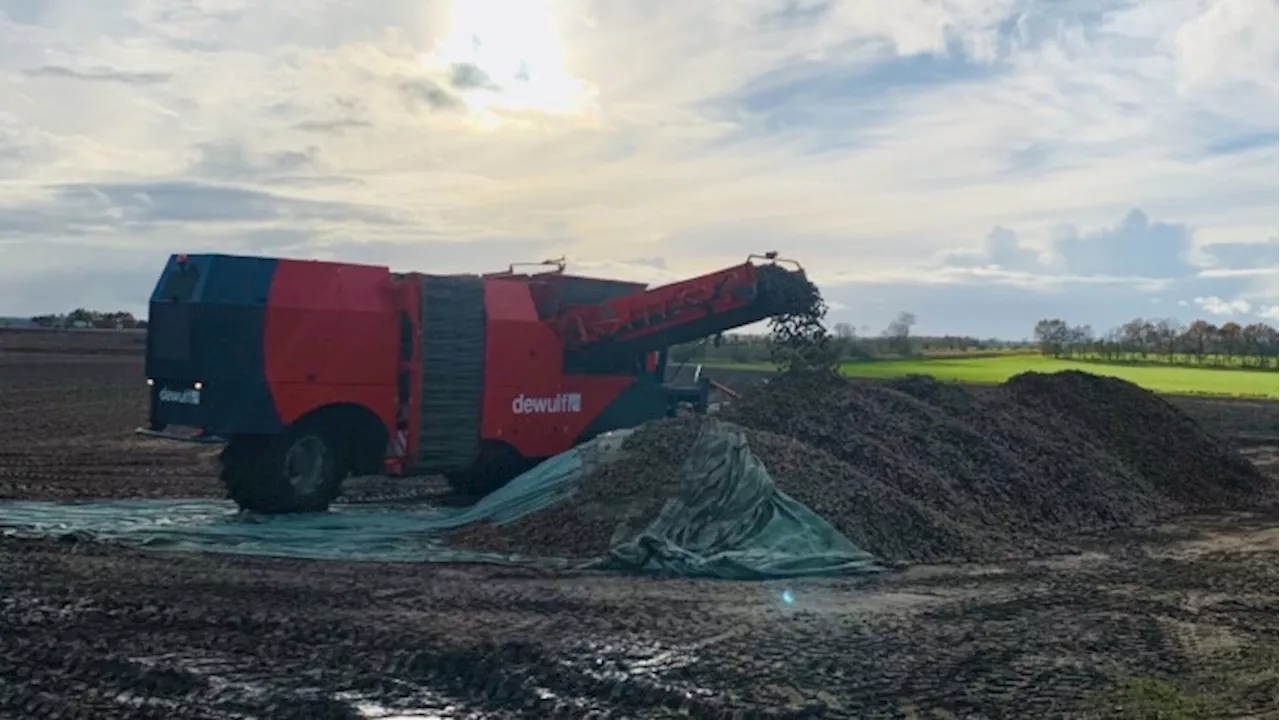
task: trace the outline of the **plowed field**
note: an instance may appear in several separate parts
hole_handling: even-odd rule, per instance
[[[0,498],[57,499],[207,495],[220,493],[209,451],[134,437],[131,431],[147,421],[146,386],[139,357],[109,355],[99,356],[0,352]]]
[[[659,717],[1276,717],[1277,535],[1273,511],[1188,518],[1071,540],[1083,553],[985,564],[917,565],[870,579],[757,583],[703,582],[461,566],[327,562],[139,552],[79,541],[0,538],[0,718],[54,718]],[[85,499],[117,497],[220,497],[210,451],[136,439],[130,431],[145,421],[145,386],[136,334],[0,333],[0,499]],[[1275,403],[1178,399],[1176,405],[1275,477],[1277,416]],[[365,499],[399,492],[390,481],[368,481],[352,493]],[[417,482],[412,492],[431,491],[431,481]]]

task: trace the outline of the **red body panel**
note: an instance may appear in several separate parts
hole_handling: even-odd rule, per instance
[[[484,384],[477,433],[481,439],[502,441],[530,459],[549,457],[571,448],[613,404],[639,380],[634,371],[656,371],[658,342],[672,337],[671,327],[703,332],[703,318],[745,307],[750,303],[757,272],[750,263],[649,291],[634,291],[630,284],[604,281],[594,288],[575,278],[534,278],[505,274],[485,276],[482,281],[485,310]],[[316,409],[335,404],[360,404],[379,418],[392,439],[388,466],[399,467],[399,459],[416,457],[422,392],[421,337],[421,274],[394,275],[385,267],[280,259],[272,277],[264,320],[264,376],[279,421],[286,426]],[[632,343],[639,366],[627,374],[625,362],[609,365],[606,375],[597,368],[586,374],[565,375],[565,348],[618,341]],[[401,316],[407,316],[414,331],[411,354],[401,358]],[[401,398],[397,380],[402,372],[409,376],[407,397]],[[607,300],[588,300],[591,292],[613,293]],[[648,384],[636,387],[639,397],[651,392]],[[574,288],[563,296],[554,294],[555,287]],[[726,315],[711,331],[734,319]]]
[[[321,262],[280,260],[270,289],[264,328],[264,372],[280,420],[288,425],[315,408],[336,403],[358,403],[375,413],[389,428],[394,427],[396,406],[397,332],[396,297],[392,291],[390,275],[386,268]]]
[[[420,327],[419,284],[414,274],[397,282],[387,268],[319,262],[280,260],[270,289],[264,329],[264,371],[279,420],[287,426],[317,408],[335,404],[360,404],[379,417],[390,434],[397,431],[396,373],[408,369],[412,381],[404,416],[405,456],[413,457],[418,436],[420,386],[419,343],[414,341],[412,358],[400,359],[398,313],[407,313],[416,332]],[[554,329],[538,317],[529,285],[519,279],[487,279],[484,286],[487,320],[485,357],[486,383],[478,433],[484,439],[502,440],[527,457],[548,457],[570,449],[588,426],[636,378],[629,376],[563,376],[563,345]],[[578,404],[549,399],[577,395]]]
[[[486,386],[481,415],[481,438],[505,441],[527,457],[548,457],[570,449],[587,427],[636,378],[629,376],[563,376],[563,348],[561,339],[548,324],[539,320],[529,284],[516,280],[486,278],[484,289],[488,323],[486,331]]]

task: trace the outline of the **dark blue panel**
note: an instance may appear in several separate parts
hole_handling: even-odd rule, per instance
[[[647,422],[665,417],[667,413],[669,405],[667,392],[663,386],[651,378],[645,377],[626,387],[589,425],[575,441],[575,445],[586,441],[608,431],[636,427]]]
[[[222,436],[278,432],[280,425],[265,377],[264,339],[266,306],[277,261],[273,259],[222,255],[189,255],[181,264],[171,257],[156,288],[150,307],[146,365],[148,377],[154,379],[151,419],[154,427],[168,424],[191,425]],[[201,385],[199,405],[161,401],[160,389],[191,389],[198,381]]]
[[[163,269],[154,288],[150,299],[152,303],[161,302],[188,301],[193,300],[198,290],[198,284],[203,275],[202,269],[197,263],[189,261],[182,263],[177,262],[178,255],[171,255]]]
[[[274,258],[261,258],[216,255],[207,257],[208,274],[200,296],[200,302],[230,305],[256,305],[265,307],[277,263]]]

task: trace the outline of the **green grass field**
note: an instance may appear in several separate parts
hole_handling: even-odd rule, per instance
[[[1280,374],[1275,372],[1189,367],[1170,367],[1121,365],[1053,359],[1036,355],[1008,355],[992,357],[890,360],[850,363],[842,365],[842,372],[851,377],[890,378],[914,374],[930,375],[939,380],[993,384],[1002,382],[1015,375],[1029,371],[1049,373],[1065,370],[1077,370],[1120,378],[1155,392],[1170,394],[1200,394],[1275,398],[1280,397]],[[732,367],[768,369],[766,364],[726,365]]]

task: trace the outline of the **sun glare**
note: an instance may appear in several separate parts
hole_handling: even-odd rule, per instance
[[[568,75],[565,68],[565,54],[559,40],[552,0],[454,0],[449,31],[427,62],[437,68],[453,72],[455,68],[470,66],[482,72],[467,78],[465,100],[470,108],[477,111],[533,111],[561,115],[577,114],[585,111],[590,96],[582,82]]]

